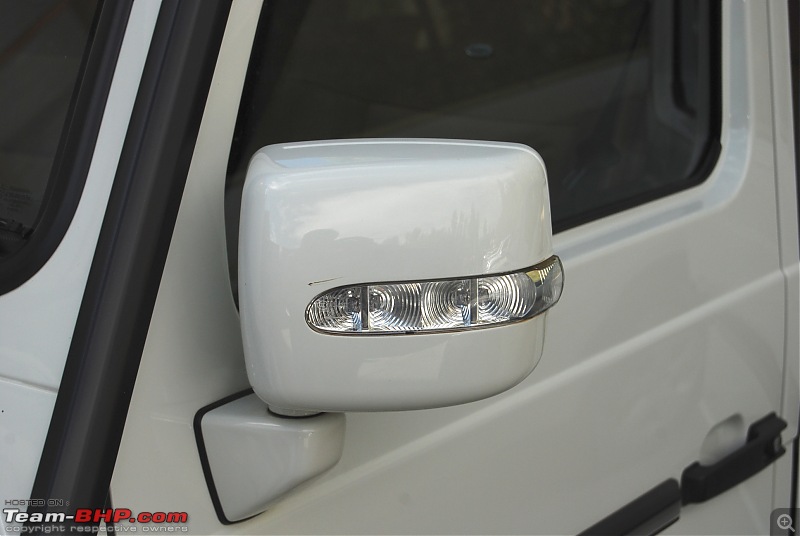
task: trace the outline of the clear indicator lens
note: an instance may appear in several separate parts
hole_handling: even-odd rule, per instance
[[[369,307],[368,311],[370,331],[405,331],[422,329],[423,325],[421,318],[421,283],[404,283],[400,284],[370,285],[367,288]]]
[[[466,327],[472,325],[472,312],[476,303],[474,290],[472,288],[474,280],[465,279],[453,280],[424,283],[422,295],[422,315],[423,325],[428,329],[442,329]]]
[[[318,296],[308,307],[306,317],[308,324],[319,331],[335,333],[363,333],[368,334],[411,333],[450,330],[458,330],[504,324],[530,318],[544,312],[559,300],[563,286],[563,273],[560,260],[555,256],[528,270],[495,276],[432,281],[371,284],[337,288]]]
[[[341,332],[347,332],[362,331],[361,304],[361,287],[344,287],[327,292],[313,301],[307,312],[307,323],[324,331]]]
[[[523,318],[535,307],[537,291],[534,281],[524,272],[500,276],[478,279],[478,322],[490,324],[504,322],[512,319]]]

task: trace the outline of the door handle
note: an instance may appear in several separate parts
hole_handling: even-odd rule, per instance
[[[742,447],[712,465],[702,465],[697,461],[683,471],[681,479],[682,504],[700,503],[712,498],[733,487],[759,472],[771,464],[785,452],[781,439],[781,432],[788,424],[774,413],[770,414],[751,425],[748,430],[747,441]]]
[[[781,439],[781,432],[787,427],[787,423],[773,412],[749,426],[746,444],[714,464],[708,466],[695,462],[683,471],[680,484],[674,479],[666,480],[581,533],[579,536],[615,534],[657,534],[679,519],[681,505],[703,502],[733,487],[767,467],[785,452]]]

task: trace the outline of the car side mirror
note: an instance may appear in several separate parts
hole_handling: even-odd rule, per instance
[[[409,410],[454,405],[489,397],[513,387],[531,372],[541,356],[544,331],[544,312],[558,300],[562,285],[561,265],[552,252],[550,213],[545,168],[539,154],[519,144],[436,140],[354,140],[273,145],[258,151],[251,161],[244,189],[241,214],[239,256],[240,313],[249,381],[258,396],[276,413]]]
[[[198,442],[218,488],[225,486],[228,508],[227,520],[254,514],[253,495],[273,498],[336,463],[341,452],[344,420],[316,414],[327,412],[408,410],[456,405],[493,396],[514,386],[531,373],[542,353],[546,311],[560,299],[563,282],[562,265],[552,250],[552,236],[545,166],[537,153],[524,145],[492,142],[410,139],[376,139],[293,143],[264,147],[252,157],[243,192],[239,249],[239,298],[246,367],[252,389],[270,411],[253,400],[207,409],[197,424]],[[260,444],[253,436],[276,436],[277,424],[253,425],[260,419],[280,422],[281,416],[307,416],[299,433],[296,424],[285,432],[292,439],[278,442],[298,467],[281,470],[290,476],[273,490],[242,493],[241,479],[253,479],[254,460],[235,478],[236,459],[258,454],[234,453],[237,445]],[[303,436],[318,418],[323,434]],[[276,483],[274,468],[268,468],[264,480]]]

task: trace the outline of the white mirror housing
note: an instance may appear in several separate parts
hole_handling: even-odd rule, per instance
[[[248,376],[256,394],[274,410],[280,413],[407,410],[447,406],[489,397],[513,387],[531,372],[541,357],[546,309],[559,299],[562,283],[561,264],[554,256],[545,166],[536,151],[520,144],[445,140],[385,139],[297,143],[268,146],[256,153],[249,167],[243,194],[240,229],[239,290],[241,320]]]

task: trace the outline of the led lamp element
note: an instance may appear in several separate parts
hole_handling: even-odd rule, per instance
[[[531,318],[547,310],[559,300],[563,286],[563,274],[561,262],[556,255],[529,269],[500,275],[430,281],[367,284],[335,288],[317,296],[306,309],[306,320],[310,327],[321,332],[335,334],[406,334],[451,331],[497,326]]]

